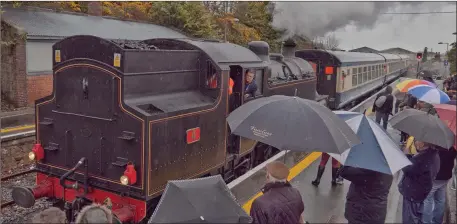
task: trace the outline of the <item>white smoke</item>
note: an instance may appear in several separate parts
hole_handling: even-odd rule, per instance
[[[372,29],[380,19],[385,20],[392,19],[392,15],[382,15],[382,13],[389,12],[413,12],[436,11],[444,4],[457,4],[454,2],[274,2],[273,26],[277,29],[286,31],[284,38],[287,38],[296,35],[304,36],[311,39],[318,37],[322,37],[329,33],[345,27],[348,25],[353,25],[359,29]],[[411,15],[410,20],[415,16]]]

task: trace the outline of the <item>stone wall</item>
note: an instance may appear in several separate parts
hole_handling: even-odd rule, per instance
[[[26,58],[26,34],[21,30],[1,20],[1,90],[2,98],[4,99],[17,108],[26,107],[28,99],[27,90],[27,81]]]

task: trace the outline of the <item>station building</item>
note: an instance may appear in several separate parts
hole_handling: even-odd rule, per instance
[[[124,20],[111,17],[102,16],[102,12],[100,2],[89,3],[88,14],[63,12],[57,12],[52,10],[35,8],[20,8],[6,7],[2,8],[1,21],[1,89],[2,99],[17,108],[32,106],[35,100],[48,95],[52,92],[53,83],[52,68],[52,45],[58,41],[69,36],[78,35],[92,35],[108,39],[118,39],[141,40],[155,38],[186,38],[186,36],[178,31],[165,27],[143,22]]]

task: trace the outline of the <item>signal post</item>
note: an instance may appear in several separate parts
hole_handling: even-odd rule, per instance
[[[421,61],[423,54],[421,53],[417,53],[416,56],[416,58],[418,61],[417,65],[416,78],[418,78],[419,70],[420,61]]]

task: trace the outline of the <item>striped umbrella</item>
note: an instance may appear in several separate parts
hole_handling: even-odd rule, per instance
[[[413,87],[408,90],[408,93],[416,97],[419,101],[423,101],[432,104],[445,104],[449,102],[450,100],[449,96],[445,93],[437,88],[426,85],[418,85]]]
[[[418,85],[427,85],[432,87],[436,87],[436,84],[433,83],[425,80],[415,79],[407,79],[397,84],[396,87],[400,92],[408,92],[408,89]]]

